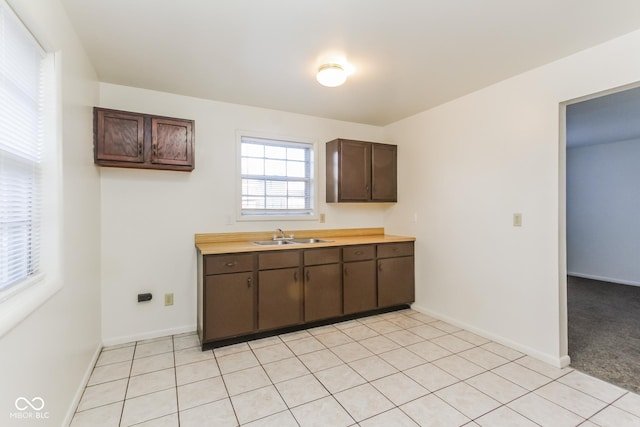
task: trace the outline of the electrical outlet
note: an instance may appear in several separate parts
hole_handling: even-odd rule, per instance
[[[521,227],[522,225],[522,214],[520,213],[514,213],[513,216],[513,226],[516,227]]]
[[[167,306],[172,306],[174,303],[174,295],[173,293],[169,293],[164,295],[164,305]]]

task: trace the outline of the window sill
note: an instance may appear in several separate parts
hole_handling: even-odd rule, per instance
[[[0,338],[11,330],[46,302],[62,288],[62,283],[58,280],[51,280],[44,276],[40,276],[32,279],[27,283],[20,285],[20,289],[6,296],[0,303]]]
[[[236,221],[241,222],[253,222],[272,221],[276,222],[293,221],[319,221],[319,216],[314,214],[315,215],[244,215],[236,217]]]

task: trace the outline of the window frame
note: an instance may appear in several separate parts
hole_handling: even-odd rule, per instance
[[[41,194],[39,272],[28,276],[22,280],[0,292],[0,337],[3,336],[57,293],[62,288],[61,245],[62,215],[60,210],[62,197],[61,184],[61,140],[62,118],[60,113],[62,109],[61,101],[57,95],[62,89],[60,56],[33,35],[33,31],[29,27],[15,12],[5,0],[0,0],[0,6],[4,8],[6,19],[14,19],[22,28],[26,36],[43,52],[42,79],[39,83],[43,85],[42,135],[41,170],[40,190]]]
[[[318,220],[318,147],[317,143],[314,139],[302,137],[277,135],[263,132],[245,131],[237,131],[236,134],[236,193],[235,197],[236,201],[236,220],[241,222],[248,221],[309,221]],[[308,145],[311,151],[312,157],[310,164],[311,168],[310,185],[310,201],[311,203],[310,214],[277,214],[257,213],[249,214],[243,212],[242,203],[242,153],[241,149],[244,138],[250,138],[260,140],[268,140],[276,142],[282,142],[284,147],[287,143],[294,144]]]

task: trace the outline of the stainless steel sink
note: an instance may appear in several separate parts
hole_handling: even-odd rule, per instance
[[[252,243],[259,245],[277,246],[294,244],[294,242],[290,240],[268,240],[264,241],[255,241]]]
[[[328,242],[332,242],[332,240],[327,240],[315,238],[295,238],[291,240],[291,241],[295,243],[304,244],[323,243]]]
[[[315,238],[295,238],[291,239],[282,240],[280,239],[276,240],[254,241],[253,243],[258,245],[273,246],[287,245],[296,244],[308,244],[321,243],[332,242],[332,240],[327,240]]]

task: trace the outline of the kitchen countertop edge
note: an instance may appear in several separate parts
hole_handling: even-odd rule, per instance
[[[256,244],[251,241],[230,241],[210,243],[196,243],[196,247],[199,253],[205,255],[251,252],[292,250],[322,248],[357,245],[388,243],[412,242],[416,240],[415,237],[409,237],[385,234],[373,234],[375,235],[352,236],[337,236],[335,237],[323,235],[322,239],[331,240],[326,242],[305,244],[295,244],[279,246],[263,246]]]

